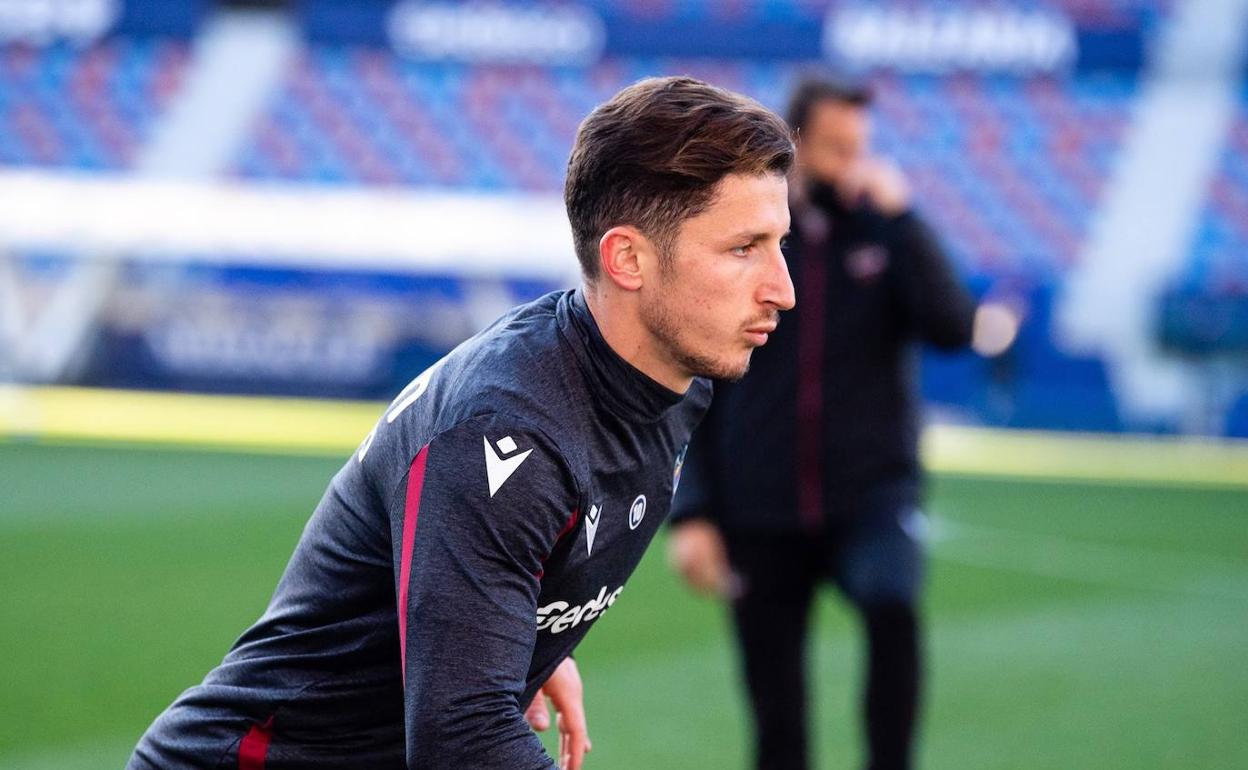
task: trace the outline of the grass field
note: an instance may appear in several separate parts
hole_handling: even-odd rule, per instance
[[[929,508],[935,516],[931,585],[928,596],[930,688],[924,731],[923,768],[972,768],[1246,768],[1248,757],[1248,491],[1227,489],[1020,481],[944,476],[935,479]],[[261,612],[309,513],[338,460],[193,451],[0,444],[0,768],[118,768],[153,715],[218,661],[236,635]],[[719,606],[691,598],[668,574],[657,546],[579,652],[594,750],[590,770],[653,768],[745,768],[749,735],[737,691],[732,650]],[[856,699],[858,639],[853,621],[831,597],[821,605],[812,665],[816,673],[819,768],[853,768],[857,763]]]

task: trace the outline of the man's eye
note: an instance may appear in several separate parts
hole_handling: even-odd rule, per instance
[[[786,237],[782,238],[779,245],[782,250],[787,248],[789,244],[789,239],[786,235]]]
[[[742,256],[740,257],[748,256],[752,244],[748,244],[732,248],[732,253],[737,256]]]

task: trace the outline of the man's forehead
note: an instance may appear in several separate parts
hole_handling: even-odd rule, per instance
[[[768,171],[760,174],[741,174],[737,173],[725,175],[715,186],[708,208],[721,204],[732,205],[749,205],[752,199],[760,198],[762,199],[781,194],[787,195],[787,177],[777,172]]]
[[[689,236],[701,241],[719,242],[727,239],[729,230],[742,236],[744,242],[764,237],[783,236],[789,229],[787,177],[777,172],[765,172],[761,174],[728,174],[716,184],[712,198],[700,212],[681,221],[678,227],[678,237]]]

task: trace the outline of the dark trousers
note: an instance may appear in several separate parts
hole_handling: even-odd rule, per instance
[[[917,606],[924,573],[923,516],[911,506],[886,505],[819,535],[766,535],[726,532],[729,557],[741,590],[733,603],[733,616],[754,719],[757,770],[806,770],[809,766],[806,652],[810,613],[817,586],[832,581],[862,617],[868,653],[863,702],[869,770],[896,770],[910,767],[921,685],[920,621]]]

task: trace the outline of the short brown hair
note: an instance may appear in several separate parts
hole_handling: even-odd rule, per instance
[[[686,76],[644,79],[620,91],[613,98],[596,108],[580,125],[569,161],[564,197],[577,255],[585,279],[591,283],[599,277],[598,245],[602,234],[614,226],[633,225],[654,242],[662,259],[670,259],[670,251],[681,222],[708,208],[720,179],[730,174],[787,174],[793,165],[795,151],[791,133],[782,120],[754,100]]]

